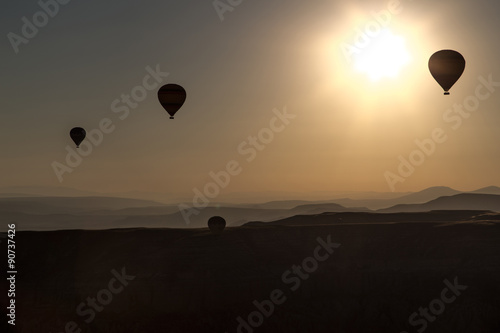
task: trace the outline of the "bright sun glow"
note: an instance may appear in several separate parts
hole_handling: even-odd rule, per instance
[[[355,58],[354,66],[357,71],[367,74],[372,81],[378,81],[384,77],[395,78],[399,73],[400,69],[410,62],[410,56],[405,46],[405,42],[403,38],[392,34],[389,30],[382,30],[379,35],[373,38],[367,46],[359,51]]]

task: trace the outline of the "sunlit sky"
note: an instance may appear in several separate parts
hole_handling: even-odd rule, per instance
[[[36,1],[9,1],[0,13],[3,35],[0,56],[2,60],[0,130],[0,186],[61,186],[101,192],[141,191],[167,193],[174,196],[186,196],[211,181],[209,173],[225,169],[229,161],[238,161],[241,170],[221,192],[224,196],[232,193],[287,192],[304,193],[326,191],[417,191],[430,186],[443,185],[466,191],[500,183],[500,86],[481,100],[476,111],[452,121],[447,110],[475,95],[480,76],[500,82],[499,3],[493,0],[468,1],[462,0],[401,0],[384,29],[399,40],[408,57],[390,77],[374,78],[358,69],[354,58],[366,56],[372,49],[363,46],[349,61],[344,45],[355,46],[357,35],[366,30],[366,24],[376,22],[374,13],[388,10],[398,2],[321,0],[313,1],[245,1],[223,14],[222,22],[211,0],[153,1],[72,1],[59,7],[59,12],[15,53],[8,36],[10,32],[21,36],[24,16],[30,21],[41,8]],[[159,103],[154,89],[125,118],[123,112],[113,113],[112,103],[142,84],[148,67],[170,73],[161,84],[178,83],[186,89],[188,96],[185,104],[172,121]],[[71,127],[97,128],[104,117],[111,120],[114,131],[103,135],[102,142],[69,173],[63,173],[61,183],[53,168],[53,161],[66,165],[66,146],[75,147],[69,136]],[[441,48],[458,50],[468,62],[465,72],[446,97],[426,67],[430,56]],[[400,155],[406,159],[418,148],[415,141],[429,139],[436,128],[440,128],[448,140],[435,144],[435,150],[409,175],[399,175]],[[276,111],[283,113],[285,109],[293,118],[277,132],[269,140],[269,128]],[[251,147],[248,136],[257,136],[261,132],[268,144],[254,155],[240,151]],[[404,180],[390,185],[386,178],[388,171]],[[383,34],[375,34],[368,42],[374,48]]]

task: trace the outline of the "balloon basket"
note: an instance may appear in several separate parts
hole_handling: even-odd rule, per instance
[[[444,95],[450,95],[450,93],[448,92],[444,92]]]
[[[170,119],[174,119],[174,117],[172,116],[170,116]]]

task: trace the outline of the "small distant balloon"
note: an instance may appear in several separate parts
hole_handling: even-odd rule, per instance
[[[456,83],[463,73],[465,68],[466,62],[463,56],[459,52],[452,50],[442,50],[435,53],[430,57],[428,65],[431,73],[434,78],[443,89],[444,91],[444,95],[449,95],[449,89]]]
[[[181,108],[185,101],[187,95],[185,89],[179,85],[175,84],[168,84],[161,87],[158,92],[158,98],[160,103],[163,107],[170,115],[170,119],[174,119],[175,113]]]
[[[79,148],[79,146],[86,136],[86,132],[83,128],[79,127],[74,127],[76,128],[71,129],[70,134],[71,139],[73,140],[77,147],[75,148]]]
[[[208,226],[211,232],[217,234],[222,233],[226,225],[226,221],[222,217],[218,216],[213,216],[215,217],[211,217],[208,221]]]

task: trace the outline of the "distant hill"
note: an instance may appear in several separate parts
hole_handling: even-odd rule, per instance
[[[248,206],[253,208],[289,209],[293,208],[295,212],[300,211],[309,211],[310,214],[316,214],[324,212],[357,211],[368,211],[383,208],[391,207],[397,204],[412,203],[423,203],[442,196],[457,194],[462,192],[446,187],[433,187],[414,193],[393,193],[361,192],[357,194],[354,192],[345,193],[350,197],[342,197],[330,200],[316,201],[304,201],[298,200],[278,201],[274,201],[262,204]]]
[[[318,214],[326,212],[366,212],[371,210],[364,207],[353,207],[347,208],[339,204],[335,203],[325,203],[323,204],[313,204],[301,205],[294,208],[289,211],[295,214]]]
[[[435,187],[431,187],[418,192],[403,196],[394,200],[400,203],[424,203],[437,198],[445,196],[450,196],[461,193],[463,192],[456,190],[449,187],[441,186],[437,186]]]
[[[107,229],[112,228],[120,219],[120,217],[113,216],[87,215],[63,214],[33,214],[17,212],[0,212],[2,221],[7,222],[3,225],[0,225],[0,232],[4,232],[7,231],[7,223],[12,223],[16,224],[16,230],[21,231],[31,230],[32,231],[65,230],[72,230],[76,229],[89,230]]]
[[[494,186],[488,186],[490,187],[486,187],[470,192],[473,193],[490,194],[500,195],[500,187]]]
[[[381,209],[377,211],[382,213],[397,212],[421,212],[435,210],[488,210],[498,212],[500,212],[500,195],[486,194],[463,193],[451,196],[441,197],[423,204],[404,204],[398,205],[385,209]]]
[[[303,205],[323,203],[324,203],[329,201],[317,201],[295,200],[283,200],[281,201],[272,201],[260,204],[242,205],[238,205],[240,206],[244,206],[253,208],[266,209],[292,209],[298,206]]]
[[[47,214],[78,213],[102,210],[112,210],[137,207],[162,206],[164,205],[153,201],[133,199],[105,197],[19,197],[17,198],[0,198],[0,212],[23,212],[31,214]]]
[[[401,196],[397,198],[378,200],[355,200],[348,198],[336,200],[333,201],[346,207],[366,207],[372,210],[382,209],[404,204],[416,204],[423,203],[445,196],[450,196],[466,192],[459,191],[448,187],[440,186],[436,186],[425,189],[421,191]],[[477,190],[476,193],[486,193],[481,190],[493,192],[495,187]],[[499,193],[490,193],[493,194],[500,194],[500,187],[498,189]]]
[[[266,223],[254,221],[245,224],[245,226],[260,226],[265,225],[269,226],[273,225],[278,226],[302,226],[319,225],[358,224],[391,223],[420,223],[453,222],[466,221],[495,220],[497,216],[500,217],[500,214],[493,214],[489,211],[481,210],[459,210],[451,211],[443,210],[441,211],[419,212],[378,213],[372,212],[350,212],[328,213],[309,215],[298,215]]]

